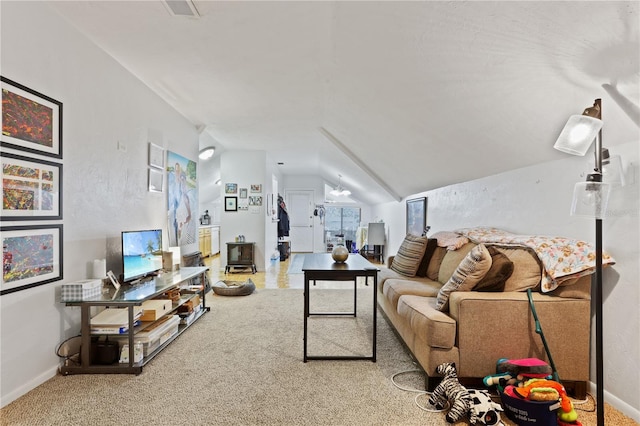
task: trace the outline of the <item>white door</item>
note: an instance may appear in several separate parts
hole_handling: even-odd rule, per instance
[[[313,252],[313,236],[314,232],[313,211],[314,190],[293,190],[291,191],[286,191],[286,203],[289,216],[290,226],[290,244],[292,252]]]

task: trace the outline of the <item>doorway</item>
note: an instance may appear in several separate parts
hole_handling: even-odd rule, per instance
[[[291,247],[293,252],[313,252],[314,242],[314,231],[313,210],[314,190],[292,190],[285,193],[287,208],[289,214]]]

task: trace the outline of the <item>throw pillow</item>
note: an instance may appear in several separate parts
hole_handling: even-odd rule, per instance
[[[514,268],[514,264],[508,257],[492,246],[487,247],[492,259],[492,263],[490,268],[486,275],[477,283],[473,289],[474,291],[487,292],[501,292],[505,289],[506,280],[512,275]]]
[[[390,268],[400,274],[409,277],[413,277],[415,275],[425,251],[427,243],[427,236],[416,236],[411,234],[407,234],[392,262]]]
[[[437,297],[436,308],[441,311],[447,311],[449,295],[454,291],[470,291],[484,277],[491,267],[491,256],[488,250],[483,244],[479,244],[470,251],[460,263],[451,277],[440,290]]]
[[[425,251],[415,276],[426,277],[429,263],[434,253],[437,246],[437,239],[428,239]]]

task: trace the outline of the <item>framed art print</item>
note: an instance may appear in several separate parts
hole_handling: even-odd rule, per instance
[[[247,198],[247,188],[240,188],[239,191],[239,198],[243,199],[246,198]]]
[[[148,168],[148,190],[151,192],[163,192],[163,175],[162,171],[152,168]]]
[[[156,144],[149,142],[149,166],[160,169],[164,169],[164,149]]]
[[[406,201],[406,233],[420,236],[424,233],[426,225],[427,197],[423,197]]]
[[[262,185],[260,184],[252,184],[250,185],[251,193],[261,193],[262,191]]]
[[[0,156],[2,167],[2,208],[0,216],[0,220],[57,220],[62,219],[62,164],[2,152]]]
[[[63,258],[62,253],[63,229],[62,224],[57,225],[29,226],[2,227],[1,231],[3,267],[3,271],[0,283],[0,295],[6,294],[60,280],[63,278]]]
[[[236,211],[238,210],[238,206],[237,201],[238,203],[238,198],[236,197],[225,197],[225,211]]]
[[[2,94],[2,128],[1,145],[12,148],[32,153],[54,157],[60,159],[62,158],[62,103],[58,101],[4,77],[0,77],[0,82]]]
[[[238,190],[238,186],[237,183],[226,183],[225,186],[225,194],[237,194]]]

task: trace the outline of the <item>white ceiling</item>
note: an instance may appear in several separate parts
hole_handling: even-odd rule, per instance
[[[162,1],[74,1],[48,2],[62,15],[202,130],[201,145],[213,144],[222,150],[265,149],[271,161],[283,163],[282,174],[317,174],[336,185],[339,173],[355,199],[371,204],[389,201],[427,190],[565,157],[551,147],[569,115],[578,114],[600,96],[603,100],[604,142],[609,146],[640,139],[637,125],[603,89],[601,84],[612,83],[637,112],[640,96],[640,2],[516,1],[477,2],[473,1],[280,2],[210,1],[194,0],[200,18],[172,16]]]

